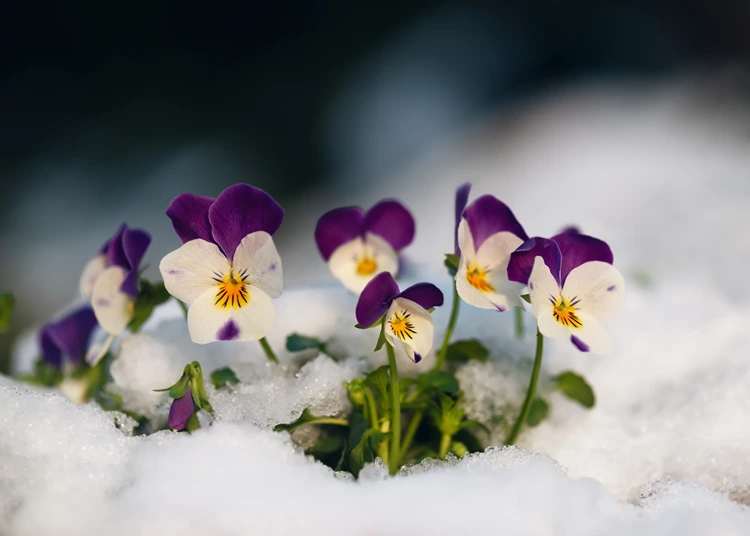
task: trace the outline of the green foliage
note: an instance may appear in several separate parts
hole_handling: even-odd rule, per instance
[[[39,359],[34,363],[33,372],[28,374],[22,375],[17,380],[34,385],[49,387],[57,386],[63,378],[62,372],[55,367],[48,364],[43,359]]]
[[[383,323],[381,324],[381,328],[376,345],[374,351],[376,352],[380,350],[386,342],[384,328],[385,324]]]
[[[216,389],[220,388],[228,384],[236,384],[240,382],[233,370],[228,367],[219,369],[215,370],[211,373],[211,379],[213,384]]]
[[[310,349],[316,349],[321,350],[323,344],[319,339],[294,333],[287,337],[286,342],[286,349],[290,352],[298,352]]]
[[[380,406],[384,413],[390,410],[390,399],[388,395],[389,389],[389,379],[388,366],[384,365],[367,374],[365,378],[365,385],[366,385],[374,389],[378,396]]]
[[[0,294],[0,333],[7,331],[10,325],[13,311],[15,307],[15,300],[13,295],[9,293]]]
[[[553,379],[556,383],[559,390],[566,396],[587,408],[592,408],[595,404],[595,396],[592,388],[583,377],[572,371],[565,371]]]
[[[459,386],[458,382],[453,374],[445,371],[432,370],[417,377],[417,384],[421,390],[426,391],[432,389],[436,390],[440,392],[452,394],[458,392]]]
[[[529,426],[533,427],[537,426],[540,422],[546,418],[549,412],[549,404],[544,400],[538,397],[533,399],[527,417],[526,421]]]
[[[356,478],[366,463],[370,463],[375,459],[378,445],[386,439],[388,435],[375,428],[367,428],[367,423],[360,413],[353,413],[350,420],[350,433],[348,443],[352,447],[348,457],[350,471]]]
[[[446,358],[450,361],[463,363],[472,360],[476,360],[481,362],[485,362],[489,355],[489,350],[476,339],[454,341],[449,345]]]
[[[448,271],[451,276],[455,277],[460,264],[460,258],[454,254],[450,253],[451,254],[445,254],[444,264]]]
[[[128,326],[132,333],[136,333],[148,319],[151,315],[155,307],[162,304],[168,300],[170,296],[165,287],[163,282],[152,283],[142,278],[139,282],[140,288],[134,304],[132,317]]]

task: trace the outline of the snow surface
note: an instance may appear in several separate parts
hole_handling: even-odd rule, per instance
[[[553,98],[506,122],[510,128],[486,128],[409,172],[377,182],[354,198],[345,193],[307,204],[311,221],[298,230],[300,247],[281,253],[290,281],[320,281],[326,273],[308,238],[313,219],[330,207],[355,202],[366,204],[396,190],[414,211],[418,222],[417,241],[408,249],[408,277],[432,280],[448,291],[450,283],[441,267],[442,252],[451,251],[453,189],[464,180],[474,181],[474,196],[491,192],[509,203],[530,234],[548,235],[571,223],[609,241],[629,286],[623,312],[606,326],[613,339],[613,354],[603,358],[579,353],[563,340],[546,344],[542,388],[550,375],[570,368],[584,374],[596,391],[597,405],[589,411],[553,393],[550,419],[522,434],[518,448],[491,447],[485,452],[443,462],[429,460],[390,479],[381,463],[366,467],[357,483],[304,456],[288,435],[269,431],[276,423],[293,421],[307,405],[320,414],[337,414],[348,409],[342,382],[386,361],[372,351],[377,333],[353,329],[355,298],[334,284],[287,290],[278,301],[277,323],[268,340],[278,351],[282,367],[267,364],[258,344],[223,343],[201,346],[190,343],[180,311],[173,302],[160,309],[142,333],[119,341],[112,389],[122,394],[128,406],[157,420],[165,418],[169,401],[151,390],[172,384],[186,363],[198,358],[206,372],[230,364],[245,384],[208,393],[218,421],[192,435],[162,432],[146,437],[129,437],[132,421],[89,405],[77,406],[50,391],[32,391],[0,376],[0,533],[27,535],[72,534],[416,534],[495,533],[546,535],[629,534],[750,535],[750,354],[750,289],[745,282],[750,255],[750,150],[743,108],[728,116],[705,103],[700,90],[573,93]],[[514,340],[511,316],[462,307],[455,338],[479,337],[492,351],[492,361],[466,365],[458,371],[471,416],[485,420],[520,403],[530,367],[533,339]],[[330,351],[347,359],[336,362],[325,356],[291,355],[281,349],[291,331],[331,340]],[[434,354],[418,365],[400,359],[401,374],[415,374],[432,366]],[[436,338],[439,342],[449,311],[447,306],[435,311]],[[28,341],[18,343],[19,363],[33,354]]]

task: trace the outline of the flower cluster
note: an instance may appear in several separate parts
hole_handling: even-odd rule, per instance
[[[537,346],[528,391],[514,424],[504,417],[501,424],[508,445],[514,443],[525,423],[532,426],[545,417],[548,405],[536,392],[545,338],[568,339],[579,351],[606,354],[612,345],[601,323],[613,317],[622,305],[625,287],[624,279],[613,265],[613,253],[607,244],[572,227],[550,238],[530,237],[510,208],[493,195],[482,195],[469,203],[471,184],[463,184],[455,194],[454,250],[445,257],[452,279],[453,302],[441,346],[433,353],[435,327],[432,311],[444,303],[443,292],[432,283],[420,282],[401,290],[397,282],[402,262],[399,253],[415,239],[415,221],[408,209],[395,200],[383,200],[367,211],[355,206],[327,211],[317,222],[313,237],[332,274],[358,298],[352,316],[358,329],[379,329],[375,352],[384,347],[389,363],[345,384],[353,408],[348,415],[316,417],[307,408],[295,422],[276,426],[290,432],[311,423],[327,426],[320,460],[357,475],[365,464],[380,456],[394,475],[402,465],[429,457],[445,458],[450,451],[459,456],[482,448],[481,441],[469,430],[486,425],[468,418],[455,363],[487,358],[489,352],[477,339],[451,342],[461,303],[501,313],[514,309],[518,336],[523,336],[523,311],[528,302],[537,324]],[[147,232],[123,225],[85,267],[79,286],[86,303],[44,325],[39,334],[41,365],[32,381],[64,388],[65,380],[74,379],[87,400],[91,396],[106,409],[122,411],[137,420],[143,433],[165,428],[190,432],[200,428],[199,411],[212,412],[199,362],[188,363],[174,386],[164,389],[172,400],[168,417],[160,422],[132,413],[118,396],[105,390],[109,360],[97,361],[109,350],[115,337],[138,330],[156,307],[173,295],[184,307],[190,339],[199,345],[221,341],[258,341],[272,364],[279,361],[265,337],[275,324],[275,301],[283,292],[282,262],[273,239],[284,220],[284,210],[270,195],[254,186],[239,184],[226,188],[216,199],[183,192],[165,210],[182,245],[163,258],[159,265],[164,284],[151,283],[141,277],[141,263],[151,240]],[[569,370],[551,379],[562,393],[587,407],[594,406],[594,392],[581,376]],[[315,349],[326,354],[326,341],[294,333],[287,338],[287,350]],[[408,358],[423,370],[416,378],[399,379],[397,354]],[[214,371],[210,376],[217,390],[239,381],[230,368]],[[109,336],[105,344],[94,343],[98,327]]]

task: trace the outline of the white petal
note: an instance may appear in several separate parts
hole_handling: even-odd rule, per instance
[[[350,291],[359,294],[369,282],[379,273],[386,271],[395,276],[398,271],[398,254],[390,245],[377,235],[367,233],[364,241],[358,237],[342,245],[333,252],[328,263],[332,274]],[[364,275],[358,274],[358,262],[365,257],[372,259],[375,263],[375,268],[371,273]]]
[[[613,317],[620,309],[624,299],[625,283],[623,277],[615,267],[610,264],[598,261],[592,261],[583,264],[571,270],[566,279],[562,293],[566,297],[571,300],[575,298],[581,301],[576,305],[576,310],[601,321],[606,321]]]
[[[105,331],[113,335],[121,334],[126,328],[132,317],[133,299],[119,290],[125,278],[125,271],[116,265],[105,270],[98,278],[94,286],[92,294],[92,304],[97,321]]]
[[[215,288],[217,275],[222,276],[230,270],[230,263],[215,244],[200,239],[196,239],[186,243],[178,249],[170,253],[163,258],[159,266],[166,289],[173,296],[189,305],[210,288]]]
[[[540,311],[551,305],[550,297],[557,299],[560,294],[560,289],[558,284],[550,270],[544,262],[541,256],[536,256],[534,263],[529,279],[529,292],[533,314],[540,319]]]
[[[259,288],[248,284],[249,302],[241,307],[222,307],[216,304],[216,288],[211,288],[207,290],[193,302],[188,311],[188,328],[192,341],[198,344],[205,344],[220,340],[255,341],[265,336],[274,325],[276,313],[272,298]]]
[[[413,301],[398,297],[392,304],[386,316],[385,333],[393,339],[397,339],[411,350],[405,349],[406,353],[412,360],[416,361],[414,353],[418,354],[422,358],[427,355],[432,348],[434,331],[434,324],[431,315],[422,307]]]
[[[107,260],[105,255],[98,255],[90,260],[85,267],[82,273],[79,285],[80,292],[83,297],[87,297],[91,296],[95,282],[101,274],[107,267]]]
[[[232,266],[237,273],[243,273],[246,269],[247,282],[261,289],[272,298],[277,298],[282,294],[283,286],[283,274],[281,260],[271,236],[263,231],[257,231],[244,237],[235,252]]]
[[[579,318],[583,324],[582,328],[569,330],[569,334],[575,336],[588,347],[590,352],[599,355],[604,355],[610,352],[611,346],[611,340],[601,324],[596,318],[588,314],[581,312]]]
[[[520,295],[523,285],[508,280],[506,267],[489,273],[487,280],[495,290],[490,292],[484,292],[471,285],[467,278],[468,264],[467,259],[462,257],[458,272],[455,278],[457,291],[462,300],[475,307],[485,309],[493,309],[501,312],[506,311],[515,306],[524,308]]]
[[[476,257],[476,251],[474,247],[473,237],[469,229],[468,224],[465,219],[462,218],[459,224],[457,234],[462,257],[464,257],[472,263]]]
[[[546,337],[554,339],[565,339],[570,337],[572,331],[553,318],[553,308],[552,304],[548,302],[547,306],[543,306],[538,310],[537,323],[539,331]]]
[[[482,244],[477,252],[476,261],[480,265],[493,271],[499,270],[507,276],[507,267],[511,253],[517,249],[524,241],[514,234],[506,231],[502,231],[489,236]]]

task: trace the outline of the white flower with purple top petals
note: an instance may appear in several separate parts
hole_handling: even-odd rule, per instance
[[[401,292],[397,284],[389,272],[382,272],[372,279],[363,290],[356,307],[356,318],[361,327],[370,327],[384,317],[385,323],[384,330],[386,342],[395,347],[398,340],[406,355],[417,364],[431,349],[433,342],[434,323],[429,310],[443,304],[443,294],[435,285],[428,283],[418,283]]]
[[[522,285],[508,280],[507,267],[511,253],[529,237],[508,206],[490,194],[477,199],[464,209],[458,229],[458,243],[461,257],[459,267],[455,277],[457,292],[463,301],[478,308],[493,309],[503,312],[514,306],[524,308],[520,296]]]
[[[237,184],[226,189],[216,199],[188,194],[182,194],[173,200],[167,211],[176,232],[183,242],[183,246],[163,258],[159,266],[165,286],[169,293],[188,305],[188,327],[192,341],[199,344],[228,340],[249,341],[262,339],[275,323],[275,309],[272,299],[280,296],[283,288],[282,264],[272,238],[283,221],[284,211],[271,196],[259,189],[246,184]]]
[[[609,246],[601,240],[574,232],[564,232],[550,239],[536,237],[527,241],[512,254],[508,272],[510,278],[520,283],[527,283],[533,313],[537,319],[539,331],[546,337],[558,339],[567,337],[581,351],[604,355],[610,350],[611,342],[601,323],[610,319],[619,311],[624,298],[625,284],[622,276],[612,264],[613,256]]]
[[[55,322],[50,322],[44,325],[39,334],[39,345],[43,360],[49,365],[61,371],[66,362],[74,368],[82,365],[92,335],[97,325],[97,321],[93,309],[87,306],[76,310]]]
[[[386,200],[377,204],[365,213],[360,207],[346,207],[332,210],[320,217],[315,230],[315,240],[321,256],[327,262],[332,273],[349,291],[359,294],[378,273],[387,272],[396,276],[399,270],[399,251],[409,245],[414,238],[415,224],[413,217],[405,207],[396,201]]]
[[[85,297],[90,297],[96,319],[103,329],[113,337],[125,331],[132,318],[134,304],[138,294],[138,281],[140,264],[151,241],[151,237],[147,232],[137,229],[130,229],[124,223],[114,236],[103,245],[98,255],[90,261],[84,269],[80,282],[80,292]]]

